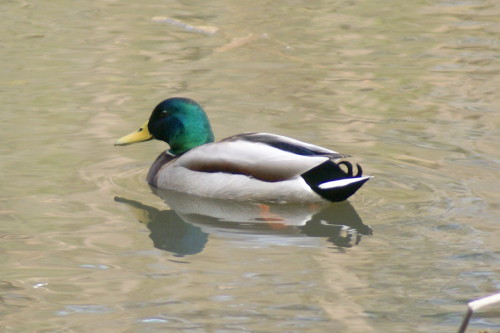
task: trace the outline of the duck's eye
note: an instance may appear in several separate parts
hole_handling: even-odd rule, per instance
[[[163,110],[160,115],[161,118],[167,117],[169,114],[170,113],[166,110]]]

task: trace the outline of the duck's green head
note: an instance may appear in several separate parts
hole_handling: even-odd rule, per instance
[[[214,141],[214,136],[208,119],[205,112],[200,105],[191,99],[176,97],[167,99],[156,106],[151,115],[149,121],[144,124],[139,130],[121,138],[116,141],[114,145],[125,145],[155,139],[167,142],[170,146],[170,152],[176,156],[198,146]]]

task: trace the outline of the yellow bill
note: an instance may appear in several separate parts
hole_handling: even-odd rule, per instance
[[[116,141],[114,145],[117,146],[122,146],[140,142],[147,141],[153,139],[153,137],[149,131],[148,128],[148,122],[147,122],[142,126],[138,130],[127,135],[122,137]]]

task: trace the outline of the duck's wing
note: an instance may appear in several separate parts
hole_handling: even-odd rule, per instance
[[[242,141],[260,143],[285,151],[295,154],[305,156],[324,156],[334,160],[342,158],[349,157],[349,155],[345,155],[329,149],[304,142],[284,136],[266,133],[243,133],[223,139],[221,142],[227,142]]]
[[[287,180],[298,176],[328,160],[341,158],[346,156],[334,151],[282,136],[263,133],[248,133],[230,137],[216,143],[208,144],[198,147],[189,151],[176,160],[175,165],[185,167],[193,171],[212,173],[218,173],[241,174],[261,180],[271,182]]]

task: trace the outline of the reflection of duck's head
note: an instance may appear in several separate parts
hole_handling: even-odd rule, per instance
[[[147,225],[151,232],[150,237],[153,241],[154,247],[180,255],[191,255],[201,252],[205,246],[208,240],[208,234],[204,232],[197,226],[185,222],[172,210],[160,210],[154,207],[148,206],[136,201],[118,197],[115,197],[115,201],[126,204],[132,211],[139,221]]]

